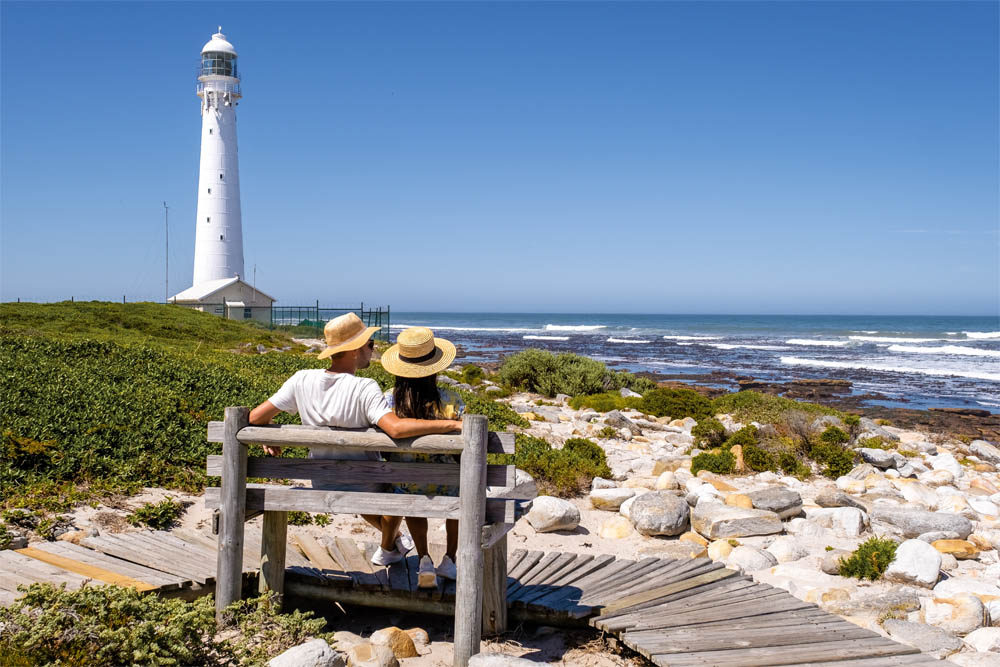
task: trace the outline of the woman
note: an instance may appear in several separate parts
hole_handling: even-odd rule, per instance
[[[397,343],[382,354],[381,363],[386,370],[396,376],[394,388],[387,393],[387,400],[398,417],[421,419],[459,419],[465,406],[458,395],[437,386],[437,373],[451,365],[456,355],[455,346],[449,341],[435,337],[430,329],[423,327],[410,327],[397,336]],[[426,518],[406,517],[406,522],[419,557],[418,588],[434,588],[437,584],[437,576],[455,580],[456,572],[455,560],[458,538],[458,520],[446,520],[446,554],[436,568],[428,552],[428,522]],[[405,483],[396,486],[397,492],[430,495],[458,496],[458,487],[435,484]],[[436,454],[397,453],[388,455],[389,461],[410,462],[458,463],[456,456]]]

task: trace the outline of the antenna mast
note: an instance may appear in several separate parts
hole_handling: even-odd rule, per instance
[[[169,244],[168,207],[166,202],[164,200],[163,205],[165,213],[165,303],[169,303]]]

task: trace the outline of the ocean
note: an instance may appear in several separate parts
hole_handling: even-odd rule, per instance
[[[834,378],[852,381],[854,394],[882,394],[885,398],[871,403],[911,408],[948,407],[976,408],[996,411],[1000,406],[1000,317],[682,315],[392,312],[392,334],[408,326],[426,326],[463,347],[468,362],[497,360],[501,355],[532,347],[558,352],[572,352],[598,359],[615,368],[693,378],[720,371],[767,381],[786,381],[809,378]]]

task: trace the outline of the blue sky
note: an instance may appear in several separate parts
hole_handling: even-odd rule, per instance
[[[200,129],[195,69],[201,47],[220,24],[239,52],[245,97],[237,111],[246,267],[257,266],[257,286],[285,303],[382,303],[399,310],[552,312],[994,314],[1000,310],[998,53],[997,2],[626,3],[4,3],[2,13],[0,299],[164,299],[163,200],[170,205],[170,293],[191,285]]]

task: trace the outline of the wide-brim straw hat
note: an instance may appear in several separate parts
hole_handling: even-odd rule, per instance
[[[318,354],[318,359],[325,359],[339,352],[354,350],[366,345],[371,337],[381,327],[367,327],[357,314],[351,312],[333,319],[326,323],[324,330],[324,336],[328,347]]]
[[[398,335],[396,344],[391,347],[382,355],[381,362],[385,370],[399,377],[416,378],[426,377],[437,373],[447,368],[456,358],[456,349],[454,344],[445,339],[435,338],[431,329],[424,327],[411,327],[403,331]]]

